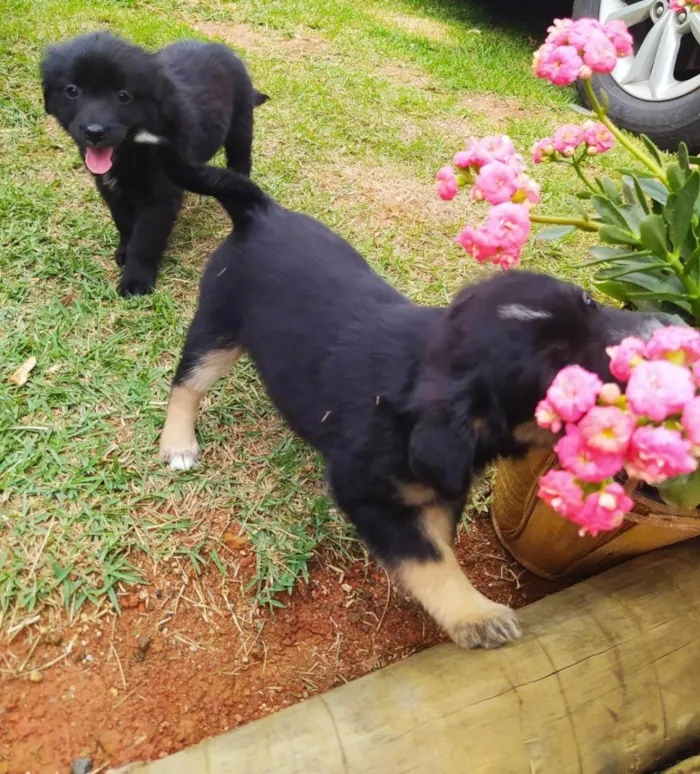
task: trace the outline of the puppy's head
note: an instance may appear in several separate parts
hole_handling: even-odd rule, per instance
[[[78,145],[90,171],[97,175],[106,173],[112,166],[118,153],[130,143],[138,130],[145,129],[156,134],[167,133],[167,125],[174,111],[172,83],[165,76],[153,55],[106,32],[97,32],[78,37],[46,50],[41,66],[45,110],[57,119]]]
[[[410,406],[414,422],[409,444],[409,464],[414,475],[447,497],[458,497],[468,489],[473,473],[495,457],[521,453],[526,449],[515,431],[533,419],[535,409],[557,372],[566,365],[578,364],[607,380],[611,380],[605,348],[629,335],[647,336],[669,321],[662,315],[634,313],[598,305],[585,290],[545,275],[511,271],[463,289],[444,314],[424,358]]]

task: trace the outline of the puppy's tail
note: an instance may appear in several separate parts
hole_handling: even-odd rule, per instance
[[[141,130],[134,138],[136,143],[157,145],[167,175],[176,185],[191,192],[216,198],[229,215],[235,227],[240,228],[247,222],[252,211],[269,204],[271,200],[258,186],[245,176],[231,169],[207,165],[191,164],[180,155],[166,139]]]
[[[269,95],[258,91],[259,90],[254,89],[253,100],[254,107],[260,106],[266,102],[270,99]]]

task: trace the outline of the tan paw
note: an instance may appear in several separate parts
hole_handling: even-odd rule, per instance
[[[159,456],[161,461],[168,463],[171,470],[184,471],[191,469],[195,466],[200,455],[200,450],[196,440],[190,442],[185,444],[171,444],[161,440]]]
[[[482,611],[480,616],[474,616],[473,620],[459,622],[448,630],[450,637],[458,646],[469,649],[478,648],[492,649],[500,647],[520,637],[521,631],[515,612],[506,606],[495,603],[492,603]]]

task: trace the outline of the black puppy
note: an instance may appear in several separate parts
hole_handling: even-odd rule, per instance
[[[199,402],[217,378],[223,375],[244,349],[255,362],[267,391],[290,427],[325,455],[332,494],[373,551],[457,643],[465,647],[498,647],[520,635],[514,612],[480,595],[462,573],[451,545],[473,476],[496,456],[519,455],[538,440],[532,423],[535,406],[560,368],[575,362],[609,379],[605,347],[629,334],[646,335],[662,324],[656,317],[601,307],[583,290],[548,276],[511,271],[463,289],[447,309],[416,306],[378,276],[352,247],[316,220],[282,208],[246,178],[228,170],[187,165],[164,148],[167,172],[185,189],[217,197],[232,218],[236,230],[214,251],[202,276],[199,303],[175,377],[160,447],[160,457],[174,469],[190,469],[199,455],[194,426]]]
[[[150,293],[156,282],[159,264],[182,202],[182,190],[164,175],[153,148],[133,142],[139,132],[146,141],[152,133],[167,138],[188,160],[204,162],[225,146],[228,166],[244,175],[250,175],[254,108],[268,99],[254,89],[242,61],[226,46],[192,41],[180,41],[152,54],[106,32],[95,32],[48,48],[41,65],[45,108],[72,137],[111,212],[121,240],[114,259],[124,269],[118,291],[124,296]]]

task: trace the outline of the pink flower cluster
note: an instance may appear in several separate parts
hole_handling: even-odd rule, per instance
[[[615,140],[613,134],[602,122],[585,121],[582,125],[566,124],[559,127],[552,136],[538,141],[532,148],[533,161],[537,164],[547,160],[555,160],[558,155],[565,158],[572,158],[581,146],[585,144],[585,153],[591,156],[606,152],[612,148]]]
[[[533,70],[536,76],[548,80],[553,84],[562,86],[572,84],[577,78],[590,79],[593,73],[611,73],[616,65],[618,57],[629,56],[633,51],[633,40],[624,23],[617,19],[604,24],[594,18],[582,18],[575,21],[568,19],[556,19],[548,29],[548,35],[544,43],[535,54],[533,62]]]
[[[669,5],[670,9],[674,11],[679,12],[685,10],[691,11],[700,10],[700,0],[670,0]]]
[[[630,477],[653,485],[697,470],[700,450],[700,333],[696,329],[670,326],[658,329],[648,342],[631,336],[609,350],[611,375],[626,385],[625,395],[616,383],[603,384],[599,377],[576,365],[566,367],[557,375],[536,410],[536,423],[556,433],[566,430],[555,447],[562,470],[551,470],[540,479],[539,496],[560,514],[580,525],[582,533],[594,534],[620,525],[632,502],[623,489],[613,478],[623,471]]]
[[[540,202],[540,186],[525,173],[525,163],[523,157],[517,153],[510,138],[506,136],[488,136],[480,139],[473,137],[468,140],[465,149],[456,153],[453,162],[454,166],[446,166],[438,170],[436,190],[441,199],[450,200],[456,196],[461,186],[471,184],[470,197],[477,201],[486,201],[493,206],[484,225],[478,228],[467,227],[456,239],[468,252],[480,262],[490,261],[504,268],[510,268],[519,262],[522,249],[530,234],[529,208]]]

